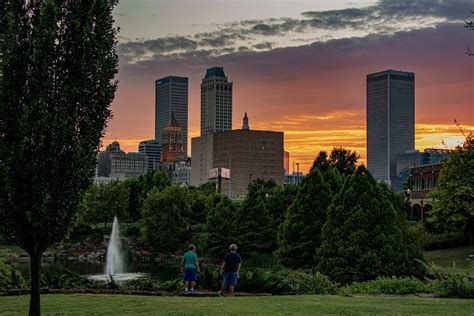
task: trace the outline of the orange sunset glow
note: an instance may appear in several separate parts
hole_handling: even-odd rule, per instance
[[[241,128],[244,111],[248,113],[251,129],[281,131],[285,132],[285,150],[290,152],[290,162],[299,162],[302,170],[306,172],[319,151],[341,146],[357,151],[361,156],[360,162],[365,162],[365,137],[366,75],[373,72],[392,69],[415,72],[415,94],[416,148],[422,150],[429,147],[444,148],[443,141],[450,148],[462,143],[463,136],[453,122],[455,117],[467,132],[474,130],[474,57],[468,57],[464,52],[469,44],[474,45],[471,34],[463,27],[463,21],[469,14],[469,2],[456,1],[433,4],[431,10],[421,7],[387,5],[392,1],[374,1],[332,5],[325,2],[296,1],[290,9],[274,12],[274,19],[262,8],[251,13],[236,11],[234,15],[226,10],[220,15],[216,12],[210,17],[197,14],[194,28],[189,27],[190,21],[178,17],[172,23],[178,31],[164,31],[168,26],[158,18],[132,24],[133,8],[128,1],[122,1],[117,11],[117,22],[124,32],[118,47],[120,60],[119,87],[112,109],[114,114],[103,140],[103,146],[117,139],[125,151],[136,151],[139,141],[154,138],[155,102],[154,80],[170,75],[189,76],[189,138],[199,136],[200,125],[200,84],[207,68],[220,65],[234,86],[233,99],[233,129]],[[171,4],[159,1],[161,11],[177,9]],[[352,22],[346,25],[330,24],[334,17]],[[139,38],[140,28],[147,28],[147,39]],[[389,23],[400,16],[404,23]],[[150,28],[158,28],[160,33],[150,34]],[[158,10],[158,6],[150,5],[149,10]],[[146,10],[144,3],[136,10]]]

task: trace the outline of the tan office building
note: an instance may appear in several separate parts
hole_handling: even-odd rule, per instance
[[[263,179],[267,180],[272,179],[279,185],[283,185],[284,173],[283,155],[284,141],[284,132],[262,131],[241,129],[236,130],[221,132],[192,139],[192,156],[191,185],[198,186],[207,182],[210,176],[211,169],[216,168],[225,168],[230,169],[230,174],[231,180],[222,180],[222,193],[238,198],[243,197],[247,194],[247,189],[250,182],[257,179]]]

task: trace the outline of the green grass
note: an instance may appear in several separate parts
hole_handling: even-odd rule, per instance
[[[446,249],[437,250],[425,252],[425,258],[427,263],[434,262],[436,265],[441,267],[448,271],[466,272],[472,274],[474,273],[474,260],[466,260],[470,255],[474,255],[474,247],[470,246],[465,246],[467,247],[462,247]]]
[[[361,297],[323,296],[295,296],[200,298],[174,297],[126,296],[110,295],[42,295],[42,315],[132,315],[138,314],[149,315],[291,315],[319,315],[323,314],[342,315],[405,315],[409,314],[426,315],[474,315],[474,301],[470,300],[450,299],[437,299],[413,297]],[[27,313],[29,296],[18,296],[16,297],[0,297],[0,315],[15,315]]]

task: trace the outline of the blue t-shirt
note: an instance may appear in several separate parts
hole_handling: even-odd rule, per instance
[[[224,270],[226,272],[236,272],[238,264],[242,262],[241,256],[237,253],[227,253],[224,258],[225,265]]]
[[[184,254],[183,258],[185,266],[185,268],[197,268],[196,263],[197,259],[197,255],[196,253],[192,251],[189,251]]]

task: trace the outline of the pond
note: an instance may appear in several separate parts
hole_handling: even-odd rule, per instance
[[[179,264],[173,265],[169,264],[147,263],[138,263],[128,262],[125,267],[125,271],[128,273],[133,273],[137,272],[149,274],[150,276],[158,278],[161,281],[165,281],[175,279],[181,275]],[[105,273],[105,262],[68,261],[56,261],[52,262],[44,262],[42,265],[43,268],[49,268],[53,270],[67,269],[80,274],[88,276],[95,275],[101,275]],[[26,278],[30,275],[30,263],[13,263],[12,266],[19,270]]]

